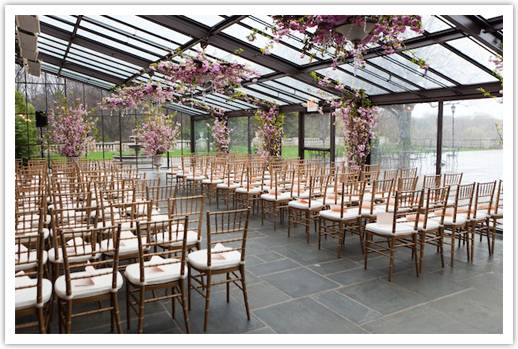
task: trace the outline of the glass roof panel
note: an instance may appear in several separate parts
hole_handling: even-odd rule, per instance
[[[278,98],[281,100],[288,101],[286,102],[297,104],[305,101],[302,97],[296,98],[293,96],[288,95],[267,87],[256,84],[252,84],[254,85],[249,85],[248,87],[258,91],[263,92]]]
[[[221,99],[227,101],[227,103],[232,103],[240,106],[243,108],[252,108],[256,107],[256,105],[249,103],[236,99],[233,100],[231,99],[227,96],[217,93],[211,93],[210,95]]]
[[[383,71],[373,66],[367,65],[363,68],[355,69],[351,64],[347,64],[339,67],[346,70],[351,73],[364,78],[373,83],[375,83],[388,89],[395,92],[401,92],[409,90],[418,90],[418,88],[401,80],[396,78],[390,74]]]
[[[219,23],[224,20],[224,17],[217,15],[188,15],[190,16],[185,16],[195,21],[203,24],[207,26],[211,27]]]
[[[395,54],[393,55],[373,58],[368,60],[368,61],[376,64],[392,72],[397,75],[407,79],[419,85],[424,88],[430,89],[434,88],[445,87],[453,84],[437,76],[433,73],[429,72],[424,77],[424,72],[416,64],[414,68],[405,64],[407,63],[401,63],[393,58],[397,57],[402,58],[401,56]]]
[[[38,41],[37,39],[38,44],[43,43],[59,48],[66,49],[66,48],[68,44],[66,41],[55,38],[51,36],[48,36],[42,33],[43,34],[38,35]]]
[[[93,60],[86,60],[82,57],[75,54],[68,53],[66,60],[67,61],[73,62],[86,67],[91,68],[95,70],[108,73],[108,74],[116,76],[124,79],[132,75],[132,73],[115,68],[98,62]]]
[[[424,73],[423,69],[416,64],[412,62],[398,54],[393,54],[388,56],[384,56],[385,59],[394,62],[394,63],[411,70],[422,76]],[[446,86],[453,86],[453,83],[439,76],[434,73],[428,71],[426,74],[427,77],[432,78],[438,82]]]
[[[90,62],[95,65],[100,66],[105,66],[109,70],[120,72],[124,74],[135,74],[138,70],[129,68],[125,66],[97,57],[96,56],[81,52],[81,51],[71,48],[67,56],[73,58],[87,62]]]
[[[451,27],[449,24],[445,23],[442,19],[437,16],[433,15],[421,15],[422,21],[422,26],[424,30],[430,33],[436,32],[441,30],[450,29]],[[407,30],[406,32],[401,35],[405,39],[413,38],[414,37],[421,36],[422,34],[417,33],[411,30]]]
[[[87,21],[82,21],[80,25],[81,28],[87,28],[92,30],[97,33],[106,35],[110,38],[121,41],[134,46],[141,48],[154,54],[158,56],[163,56],[170,52],[169,50],[165,50],[133,38],[128,35],[123,35],[111,30],[109,30],[100,26]],[[176,44],[174,48],[179,47]]]
[[[428,63],[430,67],[450,77],[461,84],[471,84],[485,82],[496,81],[496,78],[489,74],[481,70],[475,66],[439,44],[435,44],[430,46],[420,48],[413,50],[417,56],[424,59]]]
[[[329,100],[337,98],[338,97],[323,90],[310,85],[290,77],[284,77],[274,80],[294,87],[301,91],[305,91],[311,95],[314,95],[324,99]]]
[[[72,32],[73,30],[74,25],[72,24],[68,24],[57,20],[48,16],[40,16],[38,17],[40,21],[47,23],[60,28],[67,31]]]
[[[481,45],[476,42],[470,38],[463,38],[450,41],[446,43],[457,49],[463,53],[469,56],[478,62],[492,70],[494,69],[494,65],[490,59],[495,56],[489,51]]]
[[[272,73],[275,71],[268,68],[238,56],[238,55],[225,51],[211,45],[209,45],[205,50],[206,54],[213,56],[221,60],[229,62],[244,64],[250,69],[261,75]],[[199,44],[193,48],[200,50]]]
[[[77,34],[91,39],[107,45],[127,52],[136,55],[145,59],[153,61],[158,59],[160,55],[158,54],[150,54],[119,43],[96,34],[90,32],[83,29],[78,29]]]
[[[236,38],[244,42],[246,42],[260,49],[265,47],[269,44],[269,39],[261,35],[257,35],[255,41],[249,41],[247,37],[248,37],[251,32],[250,30],[239,24],[235,24],[223,30],[223,32]],[[300,65],[310,63],[312,60],[310,56],[302,54],[298,51],[279,43],[270,50],[271,54],[281,57],[293,63]]]
[[[208,106],[213,109],[216,108],[226,111],[238,110],[238,108],[230,106],[224,103],[220,103],[216,101],[211,100],[207,98],[199,97],[194,97],[193,100],[194,100]]]
[[[287,103],[281,101],[264,95],[255,91],[242,87],[243,88],[238,88],[238,90],[243,92],[249,95],[257,98],[262,99],[269,102],[274,103],[278,105],[287,105]]]
[[[351,75],[339,70],[330,68],[326,68],[317,71],[317,73],[321,74],[330,78],[338,81],[346,86],[356,89],[364,89],[367,94],[372,95],[386,94],[388,92],[370,84],[364,81],[358,79]]]
[[[68,77],[90,84],[107,89],[111,88],[116,85],[103,80],[79,73],[65,69],[61,69],[61,74],[66,77]],[[43,62],[42,63],[42,68],[52,73],[56,73],[59,71],[59,67]]]
[[[290,95],[297,96],[306,100],[311,100],[316,101],[321,99],[317,96],[307,94],[301,91],[289,86],[280,83],[276,81],[265,81],[264,84],[271,86],[274,88],[284,91],[288,94]]]
[[[122,66],[130,70],[140,70],[141,67],[126,61],[118,59],[114,57],[92,50],[85,47],[74,44],[72,44],[70,52],[80,52],[84,55],[90,55],[95,57],[99,60],[105,61],[110,64],[114,65],[114,64]]]
[[[175,31],[153,22],[145,19],[139,16],[129,15],[115,15],[110,17],[129,24],[142,29],[142,31],[138,30],[134,33],[144,36],[143,30],[145,31],[156,34],[156,36],[160,35],[160,37],[165,38],[177,43],[183,44],[191,40],[191,37]],[[129,32],[133,32],[130,29]],[[113,23],[114,21],[110,21]]]
[[[58,58],[63,60],[64,52],[57,49],[50,47],[46,47],[42,46],[38,49],[43,53],[45,53]]]

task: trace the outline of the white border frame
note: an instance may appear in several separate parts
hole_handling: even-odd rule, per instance
[[[4,219],[5,244],[4,248],[5,276],[5,344],[84,344],[85,335],[76,334],[66,335],[53,334],[43,335],[16,335],[14,329],[14,295],[14,274],[10,271],[14,269],[14,259],[6,257],[13,255],[14,235],[6,233],[14,230],[14,209],[10,204],[14,197],[14,131],[14,119],[15,109],[13,95],[15,83],[15,15],[20,14],[32,15],[81,13],[82,14],[155,14],[159,13],[184,14],[247,14],[251,12],[254,14],[318,14],[341,13],[366,14],[398,14],[405,13],[463,15],[486,13],[490,11],[503,14],[505,31],[504,40],[504,72],[507,82],[504,86],[504,109],[507,113],[504,122],[504,159],[514,159],[513,85],[510,81],[514,75],[513,68],[513,38],[514,34],[513,5],[382,5],[369,3],[365,5],[327,5],[323,3],[316,5],[253,5],[253,11],[250,5],[69,5],[6,5],[4,9],[5,29],[5,124],[4,135],[5,153],[4,172],[5,204]],[[407,334],[403,335],[391,334],[337,334],[315,335],[306,334],[296,335],[239,334],[231,335],[206,334],[178,335],[135,334],[118,335],[102,334],[88,337],[88,344],[163,344],[167,343],[182,344],[509,344],[513,343],[514,275],[513,247],[514,243],[513,194],[513,161],[504,161],[504,178],[507,194],[504,198],[505,212],[512,212],[504,217],[505,237],[503,265],[504,271],[503,300],[503,334]]]

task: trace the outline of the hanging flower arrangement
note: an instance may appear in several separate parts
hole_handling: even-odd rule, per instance
[[[175,146],[178,137],[180,133],[180,126],[178,123],[174,123],[171,115],[165,115],[159,111],[154,111],[136,128],[136,135],[143,146],[144,151],[146,154],[151,156],[163,154]]]
[[[82,104],[73,109],[66,106],[59,107],[57,112],[53,110],[50,111],[48,118],[49,129],[48,136],[51,142],[57,144],[59,153],[64,156],[71,158],[78,157],[84,154],[88,150],[95,146],[95,140],[90,135],[94,128],[94,121],[87,119],[88,114],[86,109]]]
[[[150,103],[161,104],[167,101],[175,99],[174,91],[169,87],[161,85],[155,82],[148,82],[148,83],[123,87],[116,90],[108,96],[103,98],[101,102],[101,106],[106,109],[128,109],[135,108],[144,103]]]
[[[229,153],[230,139],[230,129],[228,126],[228,116],[226,116],[221,112],[214,112],[215,116],[212,128],[212,133],[215,141],[216,151],[219,153]]]
[[[336,58],[334,62],[334,66],[339,62],[352,57],[356,68],[365,64],[364,54],[370,48],[376,45],[382,45],[385,54],[390,54],[403,49],[403,34],[408,30],[419,33],[423,33],[421,16],[415,15],[319,15],[293,16],[277,16],[272,16],[274,24],[272,29],[273,38],[263,52],[269,52],[272,46],[292,31],[302,34],[304,43],[303,52],[313,57],[312,49],[316,49],[322,52],[332,49]],[[428,69],[426,63],[421,59],[414,57],[414,62],[424,69]],[[255,40],[255,33],[249,36],[249,40]]]
[[[247,68],[242,64],[220,61],[210,60],[201,52],[195,58],[191,57],[184,58],[181,62],[176,62],[172,60],[164,60],[150,66],[151,70],[163,74],[167,80],[178,84],[177,90],[181,93],[193,93],[198,86],[207,91],[214,92],[222,92],[228,88],[239,87],[242,81],[255,78],[257,74]]]
[[[258,110],[255,116],[258,122],[263,142],[263,146],[259,148],[259,154],[264,156],[279,157],[281,156],[281,152],[284,118],[284,114],[279,112],[278,106],[272,106],[266,110]]]
[[[363,90],[359,90],[351,99],[344,98],[332,102],[333,113],[337,118],[341,118],[344,123],[344,136],[348,165],[352,169],[358,169],[364,164],[370,151],[370,142],[374,135],[374,128],[376,124],[379,111],[377,107],[373,106],[370,100],[368,99]]]

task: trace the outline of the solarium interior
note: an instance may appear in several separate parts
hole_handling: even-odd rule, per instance
[[[297,35],[285,36],[268,56],[260,52],[263,43],[246,39],[252,30],[267,32],[273,21],[269,15],[193,16],[143,15],[128,16],[38,15],[40,30],[36,41],[42,68],[39,77],[29,74],[17,50],[16,76],[16,157],[24,163],[45,161],[51,177],[52,165],[65,163],[46,136],[47,128],[35,128],[35,111],[49,112],[58,100],[85,104],[95,125],[95,145],[83,157],[84,163],[119,163],[137,179],[160,180],[159,186],[174,186],[177,197],[199,195],[204,196],[201,248],[207,248],[206,212],[249,206],[227,192],[219,192],[217,200],[208,186],[198,186],[177,176],[182,166],[196,168],[195,159],[217,158],[212,130],[213,117],[198,105],[203,104],[221,109],[229,116],[231,162],[254,154],[258,123],[254,116],[257,106],[215,92],[190,96],[196,103],[166,104],[165,108],[182,127],[176,147],[163,154],[160,169],[153,168],[150,157],[135,152],[134,130],[146,115],[142,109],[107,111],[97,106],[115,87],[148,80],[147,67],[178,50],[194,55],[203,50],[210,59],[244,63],[261,76],[242,85],[242,92],[277,105],[285,115],[281,153],[282,160],[328,167],[343,163],[347,155],[343,133],[344,122],[325,107],[319,112],[308,112],[306,103],[310,100],[322,105],[338,96],[335,90],[319,85],[309,73],[326,76],[349,87],[364,90],[380,111],[367,164],[379,166],[379,180],[393,169],[416,169],[417,188],[422,188],[424,176],[463,173],[459,185],[494,182],[493,206],[501,200],[503,169],[502,146],[503,109],[500,82],[490,58],[502,54],[503,16],[490,16],[423,16],[424,34],[406,33],[405,50],[413,50],[430,65],[425,75],[404,50],[386,56],[379,46],[368,49],[365,67],[355,67],[350,60],[333,69],[333,54],[327,51],[313,57],[301,54],[303,43]],[[338,259],[336,239],[323,237],[319,248],[317,239],[322,223],[316,215],[307,228],[300,224],[293,227],[288,203],[262,222],[260,196],[251,206],[244,264],[250,316],[248,320],[241,289],[232,283],[228,295],[224,285],[213,286],[207,326],[204,330],[205,299],[193,292],[189,314],[190,333],[418,333],[502,333],[502,221],[495,219],[497,232],[493,252],[489,254],[490,238],[474,233],[471,260],[469,242],[461,241],[444,245],[444,267],[437,247],[425,245],[420,275],[416,277],[416,260],[410,248],[396,251],[391,278],[386,277],[390,258],[373,255],[368,256],[368,268],[364,268],[364,239],[347,229]],[[142,324],[143,333],[185,333],[186,325],[181,303],[172,308],[170,298],[146,304]],[[71,333],[117,333],[110,311],[76,318],[71,321]],[[139,311],[127,313],[126,277],[118,293],[121,329],[125,333],[139,333]],[[50,333],[67,331],[66,321],[60,325],[56,300],[46,325]],[[74,313],[111,304],[109,299],[93,305],[74,305]],[[33,320],[34,314],[15,316],[18,324]],[[64,270],[44,268],[46,279]],[[38,327],[18,329],[17,333],[38,332]],[[167,294],[159,290],[149,292],[149,298]],[[44,249],[52,250],[51,238],[46,239]],[[159,75],[151,79],[165,83]],[[449,203],[456,198],[452,190]]]

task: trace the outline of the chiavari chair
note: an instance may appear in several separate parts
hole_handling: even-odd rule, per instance
[[[323,196],[329,180],[330,176],[311,176],[309,180],[309,187],[307,195],[301,196],[288,202],[288,237],[290,237],[292,224],[294,227],[298,224],[305,226],[306,243],[310,243],[310,235],[311,223],[317,220],[319,211],[324,207],[324,203],[316,199]]]
[[[419,276],[419,269],[417,253],[417,235],[419,218],[423,204],[424,190],[414,191],[396,191],[394,199],[394,211],[378,214],[376,218],[376,222],[366,224],[365,228],[364,249],[364,268],[367,269],[369,254],[374,253],[389,257],[389,261],[388,280],[391,281],[394,267],[394,255],[397,248],[404,247],[412,249],[412,256],[415,260],[416,275]],[[416,218],[412,225],[407,222],[401,222],[400,218],[405,216],[410,212],[415,212]]]
[[[444,238],[450,238],[449,246],[450,245],[450,265],[452,268],[454,264],[455,246],[455,240],[458,239],[459,245],[461,241],[468,242],[467,253],[468,263],[470,260],[470,252],[468,235],[469,233],[469,220],[472,209],[473,199],[475,188],[475,183],[470,184],[460,185],[456,186],[455,198],[452,204],[449,203],[444,215],[443,226],[444,224]]]
[[[491,228],[491,244],[490,255],[494,255],[494,250],[497,231],[497,226],[503,218],[503,181],[499,179],[498,184],[496,191],[496,196],[494,204],[491,208],[490,214]]]
[[[442,179],[441,186],[452,186],[452,187],[460,185],[462,181],[463,173],[447,173],[443,174]]]
[[[440,175],[427,175],[423,176],[423,188],[427,189],[430,188],[437,188],[441,187],[441,182],[442,176]]]
[[[366,181],[348,180],[336,181],[340,183],[340,189],[335,191],[339,195],[333,195],[330,201],[323,201],[329,207],[319,212],[318,237],[318,248],[321,249],[321,238],[329,236],[337,240],[337,258],[341,258],[341,250],[345,244],[345,234],[346,230],[352,231],[356,229],[363,245],[363,221],[362,210],[363,198],[365,191]],[[324,200],[327,198],[325,195]]]
[[[257,203],[263,191],[262,187],[262,177],[264,173],[263,169],[262,164],[255,165],[253,162],[249,162],[246,168],[245,173],[245,177],[243,183],[241,187],[235,189],[235,198],[237,207],[250,207],[254,213],[259,205]]]
[[[208,163],[208,168],[206,172],[207,178],[202,180],[202,190],[207,196],[210,205],[212,198],[216,195],[216,185],[224,182],[223,178],[225,165],[225,161],[217,157],[212,157]]]
[[[414,168],[402,168],[398,169],[397,176],[397,178],[404,178],[417,177],[417,167],[412,167]]]
[[[151,201],[152,209],[152,215],[151,219],[157,221],[161,220],[168,219],[168,204],[170,199],[176,196],[176,185],[166,185],[162,186],[158,186],[154,187],[146,186],[146,200]]]
[[[72,319],[104,312],[111,312],[111,318],[112,332],[115,328],[121,334],[119,303],[116,295],[123,284],[123,279],[118,270],[119,246],[121,229],[119,225],[110,227],[83,229],[59,229],[58,233],[63,257],[64,275],[59,276],[54,283],[54,287],[58,305],[58,319],[60,332],[64,329],[66,333],[72,333]],[[93,309],[74,312],[73,306],[79,304],[87,304],[90,303],[97,304]],[[101,239],[110,239],[114,244],[101,249],[100,245],[96,242]],[[110,304],[102,307],[102,300],[108,300]],[[110,258],[98,258],[102,253]]]
[[[363,214],[365,219],[368,221],[375,219],[377,214],[387,212],[389,208],[393,191],[395,191],[395,179],[388,179],[386,180],[377,180],[373,181],[370,190],[367,190],[367,183],[366,186],[365,193],[362,204],[364,209],[365,209]]]
[[[390,179],[394,179],[394,180],[398,178],[399,170],[400,169],[387,169],[383,171],[383,175],[381,179],[390,180]]]
[[[416,190],[417,183],[418,179],[418,177],[398,177],[397,180],[397,185],[396,189],[400,191],[412,191]]]
[[[491,209],[494,204],[495,192],[497,185],[497,181],[491,181],[493,182],[477,183],[474,196],[474,202],[472,208],[472,213],[470,221],[469,221],[471,233],[471,259],[473,262],[474,254],[474,240],[475,234],[479,234],[481,242],[484,235],[487,237],[488,252],[491,256],[492,245],[490,221],[491,213]]]
[[[15,279],[15,315],[17,319],[23,318],[28,316],[35,315],[37,321],[18,323],[15,329],[19,329],[37,326],[40,333],[46,333],[51,313],[52,305],[52,283],[48,279],[44,278],[44,265],[47,261],[44,257],[44,238],[43,234],[36,231],[32,234],[15,235],[15,268],[16,272]]]
[[[260,195],[261,217],[261,224],[264,224],[264,219],[267,214],[273,218],[274,230],[276,230],[277,217],[280,217],[282,222],[282,210],[286,209],[289,201],[291,201],[292,197],[291,191],[295,173],[295,170],[286,171],[282,167],[276,170],[273,166],[270,172],[271,178],[267,187],[267,192]]]
[[[170,299],[172,308],[172,316],[175,317],[175,302],[178,301],[182,307],[186,331],[188,334],[190,330],[184,283],[188,273],[186,263],[188,218],[184,217],[154,222],[138,222],[136,227],[138,243],[138,262],[127,266],[124,273],[127,280],[126,290],[127,328],[130,329],[131,320],[130,314],[133,309],[138,317],[138,333],[143,333],[144,325],[144,311],[146,303],[155,302]],[[170,250],[160,248],[163,244],[167,245],[180,242],[176,249],[176,257],[170,258]],[[166,296],[155,296],[155,290],[166,290]],[[152,291],[152,298],[146,298],[146,291]],[[160,241],[155,238],[161,236]]]
[[[230,285],[234,284],[242,291],[248,321],[250,316],[245,276],[245,254],[250,210],[248,208],[228,211],[207,212],[206,216],[207,232],[207,248],[189,253],[188,258],[188,290],[189,310],[191,305],[191,290],[195,290],[205,299],[204,318],[204,331],[207,331],[209,306],[211,295],[211,287],[221,284],[226,284],[226,296],[227,304],[230,300]],[[225,275],[225,279],[221,281],[216,280],[216,275]]]
[[[227,209],[230,207],[230,203],[234,201],[234,194],[236,189],[242,186],[243,179],[244,175],[244,166],[245,162],[241,161],[236,161],[232,163],[228,162],[227,164],[223,182],[216,185],[216,204],[219,209],[219,200],[222,196],[224,202]]]

